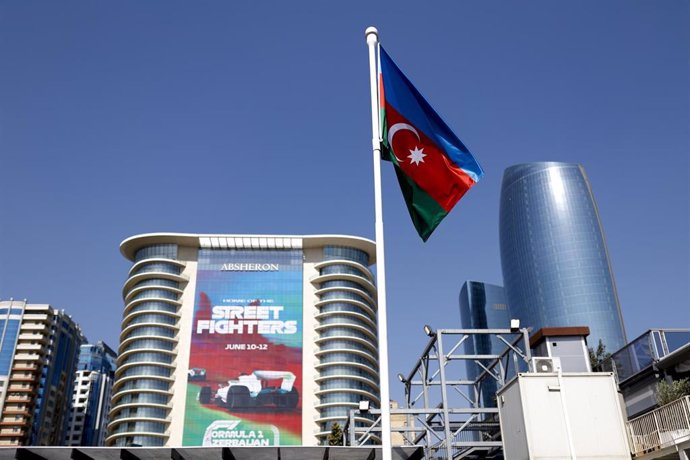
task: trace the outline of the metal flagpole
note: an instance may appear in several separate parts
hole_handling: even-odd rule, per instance
[[[389,379],[386,298],[386,287],[384,245],[384,235],[382,205],[381,180],[381,156],[380,141],[381,137],[380,126],[378,77],[378,30],[374,27],[368,27],[365,32],[369,52],[371,103],[372,127],[372,140],[374,171],[376,254],[378,294],[379,371],[380,379],[381,419],[382,460],[392,460],[391,442]]]

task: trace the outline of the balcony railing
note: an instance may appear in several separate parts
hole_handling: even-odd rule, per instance
[[[676,445],[690,439],[690,396],[686,396],[627,422],[632,453],[634,457],[656,450]]]

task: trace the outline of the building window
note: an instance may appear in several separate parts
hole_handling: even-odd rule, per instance
[[[163,258],[177,260],[177,245],[173,244],[157,244],[142,248],[136,251],[135,256],[135,262],[146,259],[153,258]]]
[[[340,246],[324,246],[324,260],[336,260],[338,259],[349,260],[360,263],[365,266],[369,266],[369,255],[364,251],[350,247]]]

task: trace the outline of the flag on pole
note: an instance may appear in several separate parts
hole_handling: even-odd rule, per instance
[[[379,60],[379,101],[381,113],[382,158],[393,163],[399,183],[414,225],[421,238],[426,241],[434,230],[460,199],[484,175],[481,167],[465,146],[421,95],[384,50],[380,47]]]

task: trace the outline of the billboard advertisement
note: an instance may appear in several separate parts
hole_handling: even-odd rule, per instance
[[[227,446],[232,447],[288,445],[300,445],[302,440],[302,326],[303,254],[301,250],[243,250],[201,249],[199,254],[186,400],[183,446]]]

